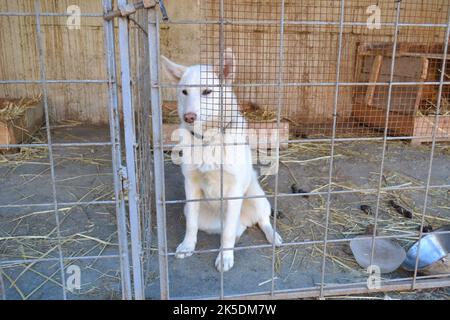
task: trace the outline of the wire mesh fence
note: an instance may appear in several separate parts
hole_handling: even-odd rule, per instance
[[[181,262],[195,267],[212,259],[215,253],[234,250],[244,266],[233,272],[217,274],[212,285],[198,281],[199,275],[188,276],[176,267],[181,263],[174,259],[176,244],[168,238],[169,253],[160,253],[170,277],[161,281],[164,297],[229,297],[301,297],[378,291],[366,282],[372,275],[356,265],[348,244],[362,235],[370,239],[369,266],[374,262],[379,241],[394,239],[406,248],[423,236],[424,223],[432,221],[438,209],[427,201],[438,201],[448,191],[448,181],[444,178],[433,188],[433,161],[439,140],[448,137],[448,127],[443,119],[446,91],[445,72],[448,47],[448,4],[441,2],[422,7],[414,1],[378,2],[375,9],[382,13],[379,27],[370,28],[367,20],[371,3],[357,4],[351,1],[317,2],[265,1],[223,1],[201,2],[201,20],[171,20],[165,24],[195,24],[201,36],[198,60],[203,66],[201,77],[196,85],[161,83],[162,88],[178,87],[178,94],[186,96],[192,92],[188,88],[220,88],[223,102],[219,108],[213,100],[201,104],[201,121],[215,111],[222,115],[213,126],[227,130],[234,117],[227,112],[237,106],[245,116],[250,128],[278,128],[278,144],[273,147],[272,154],[279,165],[274,176],[261,175],[260,179],[275,212],[289,212],[281,218],[275,213],[272,223],[285,240],[280,248],[247,239],[240,240],[233,249],[202,243],[194,252],[194,262]],[[412,273],[382,274],[380,290],[397,290],[430,285],[431,274],[417,270],[418,260]],[[175,223],[170,216],[179,214],[181,204],[206,201],[228,202],[238,198],[246,200],[253,197],[209,197],[190,199],[171,197],[170,177],[166,182],[164,191],[169,199],[164,201],[167,224]],[[407,154],[408,146],[402,141],[430,142],[425,163],[408,163],[398,152]],[[234,83],[226,83],[227,48],[232,50],[236,61]],[[403,167],[416,165],[425,171],[414,182],[401,179]],[[399,208],[398,203],[414,209],[410,220],[392,215]],[[223,98],[230,87],[237,96],[237,101]],[[218,82],[208,66],[213,66],[225,82]],[[446,285],[446,273],[437,276],[436,284]],[[282,135],[283,123],[289,123],[288,137]],[[361,208],[370,210],[370,214],[360,218]],[[195,288],[195,294],[185,294],[186,287]],[[326,162],[309,167],[309,163],[322,160]],[[309,184],[309,191],[298,188]],[[170,150],[174,145],[169,143],[165,149]],[[192,284],[179,283],[178,278]]]
[[[112,20],[103,22],[102,3],[98,2],[100,11],[84,16],[100,18],[104,36],[103,59],[106,71],[103,79],[70,79],[71,74],[56,75],[53,61],[49,65],[48,60],[52,33],[47,20],[70,16],[67,12],[46,12],[51,4],[37,0],[26,3],[31,12],[14,12],[15,4],[11,4],[10,12],[2,6],[1,22],[13,24],[25,16],[30,26],[36,30],[34,36],[23,42],[24,47],[35,40],[36,57],[30,56],[26,58],[36,61],[37,79],[32,79],[36,74],[17,74],[15,79],[1,77],[4,92],[15,91],[11,87],[32,84],[37,84],[31,90],[40,92],[44,111],[44,126],[41,133],[35,134],[31,142],[23,144],[7,143],[0,146],[7,151],[12,148],[21,148],[21,153],[3,156],[2,176],[1,227],[1,266],[3,296],[8,299],[86,299],[95,297],[128,299],[132,297],[129,266],[125,198],[122,186],[123,174],[117,86],[114,29]],[[108,96],[105,110],[109,116],[109,132],[93,129],[89,132],[76,127],[73,122],[53,123],[54,109],[50,109],[49,95],[54,93],[54,88],[64,84],[97,86],[98,97]],[[70,61],[57,61],[73,68],[81,62],[74,59]],[[112,1],[104,1],[103,8],[105,12],[112,9]],[[60,46],[66,43],[60,39]]]
[[[2,77],[0,87],[5,92],[24,85],[42,93],[45,124],[40,136],[25,144],[0,144],[0,148],[22,148],[34,156],[21,159],[8,156],[1,169],[4,173],[0,211],[0,291],[7,299],[84,298],[268,298],[325,297],[331,295],[444,287],[450,284],[447,260],[438,261],[442,270],[424,268],[418,258],[413,260],[411,269],[378,273],[379,245],[396,243],[403,250],[450,221],[448,152],[449,124],[448,44],[450,29],[450,5],[445,1],[372,1],[204,0],[194,4],[190,12],[175,11],[173,4],[167,3],[169,20],[163,20],[158,5],[113,19],[103,19],[103,15],[127,4],[127,0],[101,2],[104,11],[82,12],[80,18],[101,20],[104,37],[104,78],[84,79],[77,73],[78,58],[60,62],[72,66],[75,74],[60,74],[48,59],[54,53],[46,38],[52,36],[52,21],[70,14],[48,10],[48,1],[32,0],[26,13],[2,8],[0,19],[28,19],[35,30],[36,78]],[[222,140],[209,140],[203,131],[186,133],[193,145],[181,145],[175,128],[186,122],[183,100],[195,96],[196,121],[220,133],[231,133],[238,136],[236,156],[241,159],[250,146],[262,193],[230,194],[227,189],[230,170],[221,158],[212,186],[196,196],[190,193],[177,164],[173,162],[174,152],[191,150],[193,155],[216,146],[220,158],[230,146]],[[186,220],[181,212],[209,204],[220,214],[219,234],[224,234],[229,207],[237,202],[254,203],[266,199],[270,202],[273,237],[279,232],[284,243],[269,243],[259,228],[248,228],[231,248],[221,241],[221,236],[199,232],[196,246],[184,260],[177,259],[177,247],[183,239]],[[108,132],[51,121],[56,115],[53,96],[61,85],[95,87],[90,95],[107,97]],[[168,82],[160,54],[182,65],[199,64],[198,72],[189,83]],[[357,239],[368,242],[365,254],[370,270],[359,265],[352,247]],[[228,257],[233,251],[235,264],[230,271],[214,268]],[[80,288],[73,290],[78,270],[82,278]],[[449,235],[447,229],[440,229],[433,234]],[[419,244],[418,252],[430,249]]]

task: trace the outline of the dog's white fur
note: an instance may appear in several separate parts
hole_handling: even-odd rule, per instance
[[[264,196],[259,198],[230,200],[225,201],[223,208],[223,220],[221,224],[220,201],[199,201],[187,202],[184,209],[186,220],[186,233],[183,241],[176,249],[176,258],[182,258],[192,255],[196,245],[198,229],[211,233],[220,233],[222,223],[223,231],[221,239],[223,249],[232,249],[223,251],[223,261],[220,252],[214,264],[218,270],[226,271],[233,267],[234,261],[233,249],[236,241],[248,227],[258,224],[269,242],[279,246],[282,240],[278,233],[274,233],[270,220],[271,207],[258,181],[256,173],[253,169],[251,151],[249,144],[222,147],[224,160],[230,155],[234,156],[238,155],[239,161],[223,161],[223,197]],[[246,127],[246,121],[239,111],[237,99],[230,86],[234,79],[235,71],[235,60],[231,49],[226,49],[224,54],[223,71],[224,80],[223,98],[226,104],[221,114],[220,105],[220,88],[211,86],[220,84],[218,69],[212,66],[202,65],[185,66],[177,64],[161,55],[161,59],[164,69],[171,80],[179,84],[177,91],[178,103],[178,112],[181,122],[181,127],[195,133],[199,126],[218,126],[223,115],[223,126],[226,127],[225,136],[230,133],[234,135],[238,128]],[[185,178],[184,185],[187,200],[220,198],[221,193],[220,182],[220,164],[201,163],[182,163],[182,171]],[[190,112],[197,114],[197,119],[194,124],[185,123],[183,115]],[[213,137],[208,142],[212,144],[224,141]],[[201,87],[187,86],[201,84]],[[205,89],[212,91],[205,95]],[[239,141],[245,141],[244,137]]]

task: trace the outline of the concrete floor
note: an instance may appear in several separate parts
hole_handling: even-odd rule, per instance
[[[58,216],[60,224],[59,232],[62,240],[58,242],[58,233],[53,206],[31,206],[38,204],[53,204],[53,196],[49,163],[47,150],[40,150],[32,156],[9,156],[0,163],[0,179],[1,185],[0,204],[29,205],[24,207],[0,208],[0,262],[28,259],[53,259],[59,257],[59,243],[63,257],[104,256],[118,254],[115,209],[114,205],[76,206],[60,206]],[[56,192],[58,202],[71,202],[113,199],[113,191],[111,169],[111,153],[109,147],[83,148],[57,148],[53,149],[55,162]],[[1,268],[6,289],[6,299],[62,299],[61,276],[58,262],[46,261],[36,263],[23,263],[9,264]],[[119,261],[115,259],[93,259],[72,261],[65,265],[76,264],[81,268],[82,288],[73,294],[68,292],[69,299],[103,299],[120,298],[120,284]],[[109,131],[102,127],[66,127],[54,130],[54,142],[109,141]]]
[[[55,258],[59,256],[58,242],[65,257],[102,256],[118,254],[115,211],[112,205],[61,207],[59,213],[61,241],[58,241],[55,217],[52,206],[40,207],[2,208],[4,204],[27,204],[52,203],[53,199],[48,161],[45,150],[25,159],[14,156],[0,162],[0,262],[36,258]],[[110,150],[106,147],[74,148],[54,148],[58,201],[67,202],[113,199]],[[373,142],[354,142],[336,144],[332,190],[355,190],[376,188],[378,184],[382,144]],[[294,181],[293,175],[303,190],[328,191],[329,145],[307,143],[300,149],[284,151],[279,172],[279,194],[290,194],[290,186]],[[6,299],[62,299],[59,266],[56,261],[33,263],[4,264],[1,270],[6,289]],[[284,215],[278,219],[278,228],[285,242],[297,242],[323,239],[326,210],[326,194],[308,197],[279,197],[278,206]],[[215,253],[204,253],[181,260],[169,256],[170,297],[195,297],[218,296],[220,292],[220,275],[214,268]],[[278,248],[275,255],[275,289],[288,289],[305,288],[317,285],[321,278],[322,247],[316,244]],[[272,257],[271,249],[245,249],[236,251],[234,268],[224,274],[224,294],[242,294],[268,291],[271,287]],[[427,179],[430,145],[416,146],[401,142],[389,142],[385,160],[383,186],[423,186]],[[424,200],[424,190],[404,190],[381,193],[379,228],[380,234],[401,235],[416,235]],[[358,209],[362,203],[375,207],[376,194],[369,192],[353,192],[331,195],[329,239],[346,239],[362,233],[374,219]],[[120,299],[120,282],[119,263],[116,257],[72,261],[81,267],[82,289],[68,295],[72,299]],[[346,241],[328,246],[326,264],[325,281],[329,284],[367,281],[367,273],[356,264]],[[426,221],[435,228],[450,223],[449,189],[433,189],[429,195]],[[101,127],[69,126],[54,129],[54,141],[108,141],[109,129]],[[431,185],[450,184],[450,149],[448,144],[438,143],[431,176]],[[167,234],[169,251],[173,252],[183,237],[184,221],[181,205],[167,205]],[[185,199],[180,168],[167,160],[166,165],[166,196],[168,200]],[[155,253],[150,260],[147,278],[146,297],[159,298],[158,260]],[[237,246],[267,244],[260,229],[251,228],[244,233]],[[199,232],[197,249],[214,249],[219,247],[219,236]],[[413,219],[407,219],[399,215],[386,203],[391,199],[395,199],[415,213]],[[273,194],[275,178],[271,175],[261,183],[268,194]],[[395,278],[411,276],[408,272],[400,270],[382,277]],[[406,248],[414,242],[411,237],[397,242]],[[152,244],[156,245],[156,226],[153,227]]]

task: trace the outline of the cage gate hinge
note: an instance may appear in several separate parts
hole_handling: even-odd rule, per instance
[[[119,174],[121,186],[121,189],[124,196],[126,197],[128,196],[129,186],[129,182],[128,177],[127,168],[123,166],[122,165],[119,169]]]
[[[155,7],[159,5],[163,20],[166,21],[168,20],[168,16],[163,0],[144,0],[134,3],[130,3],[123,6],[119,6],[117,10],[113,10],[106,12],[103,16],[105,20],[111,20],[116,17],[127,17],[135,13],[140,9],[147,9]]]

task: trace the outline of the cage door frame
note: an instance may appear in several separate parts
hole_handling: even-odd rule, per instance
[[[158,255],[159,261],[160,295],[160,299],[169,299],[168,253],[167,248],[166,219],[165,194],[164,150],[163,130],[160,85],[160,66],[159,64],[160,50],[159,16],[156,7],[148,8],[148,38],[150,73],[151,97],[152,130],[153,136],[154,177],[155,204],[157,221]]]

